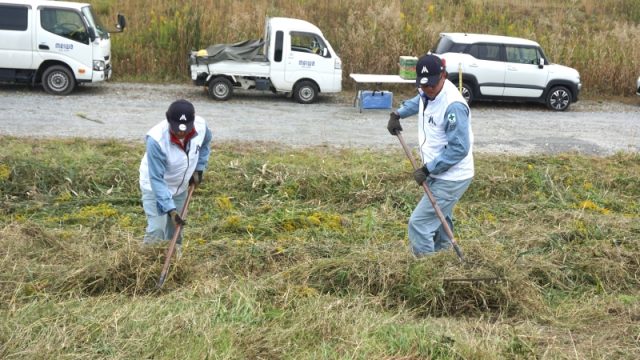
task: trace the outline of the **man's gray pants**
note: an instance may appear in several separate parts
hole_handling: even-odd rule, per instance
[[[148,244],[171,240],[175,231],[175,226],[166,213],[164,214],[160,213],[158,207],[156,198],[153,192],[145,190],[142,190],[142,203],[147,219],[147,225],[143,243]],[[181,213],[183,207],[187,197],[188,191],[184,191],[183,193],[173,196],[173,199],[176,206],[176,210]],[[177,240],[177,244],[181,244],[182,240],[182,232],[181,230]]]
[[[436,212],[429,199],[425,194],[420,201],[414,210],[409,220],[408,227],[408,233],[411,249],[415,256],[420,257],[436,251],[448,249],[451,245],[450,240],[437,216]],[[451,181],[432,178],[428,176],[427,183],[452,231],[453,231],[453,209],[455,205],[460,199],[471,183],[472,179],[468,179],[459,181]]]

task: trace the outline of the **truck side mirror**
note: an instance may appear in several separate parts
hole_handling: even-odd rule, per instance
[[[324,47],[326,48],[323,48],[322,56],[325,57],[329,56],[328,55],[328,48]]]
[[[88,30],[88,34],[91,42],[95,41],[96,37],[97,38],[95,30],[93,27],[89,27]]]
[[[540,57],[538,66],[541,70],[544,66],[545,62],[544,58],[541,58]]]
[[[126,26],[126,19],[124,15],[120,14],[118,14],[117,17],[117,24],[116,26],[119,31],[122,32]]]

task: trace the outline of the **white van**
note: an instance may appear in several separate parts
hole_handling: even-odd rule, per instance
[[[57,95],[68,95],[78,83],[105,81],[111,77],[111,49],[110,36],[93,12],[90,4],[58,1],[34,1],[0,0],[0,81],[4,82],[27,83],[33,85],[41,83],[46,92]],[[118,15],[117,32],[122,31],[127,23],[123,15]]]
[[[207,87],[211,98],[218,100],[227,100],[232,96],[234,88],[249,90],[269,90],[275,93],[290,94],[298,103],[307,104],[316,101],[320,92],[333,93],[341,91],[342,71],[341,59],[318,27],[304,20],[288,18],[275,17],[266,19],[264,37],[259,40],[249,40],[233,44],[218,44],[199,51],[190,52],[190,67],[192,79],[195,85]]]

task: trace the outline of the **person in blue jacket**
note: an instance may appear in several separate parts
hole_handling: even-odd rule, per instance
[[[139,169],[140,177],[139,181],[142,195],[142,203],[147,219],[147,225],[143,243],[149,244],[170,240],[175,232],[176,225],[184,225],[185,223],[180,214],[186,200],[189,183],[197,186],[202,182],[204,169],[206,169],[210,153],[210,144],[212,137],[212,133],[203,118],[195,115],[195,108],[188,100],[177,100],[170,105],[166,113],[166,119],[150,129],[146,135],[146,151],[142,159]],[[177,241],[178,255],[182,239],[180,235]]]
[[[427,54],[419,59],[416,66],[416,85],[418,89],[418,95],[404,102],[401,107],[391,112],[387,127],[392,136],[403,130],[399,120],[418,113],[418,129],[419,149],[423,166],[414,172],[414,178],[419,185],[426,181],[452,230],[453,230],[453,208],[468,188],[474,175],[473,138],[470,109],[458,90],[448,79],[444,63],[437,55]],[[424,195],[409,218],[408,233],[412,252],[418,257],[449,248],[451,244],[448,236],[445,232],[428,197]]]

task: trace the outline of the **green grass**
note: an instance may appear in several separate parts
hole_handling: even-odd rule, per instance
[[[139,200],[137,168],[144,149],[141,143],[74,139],[52,140],[1,137],[0,168],[0,358],[197,358],[356,359],[634,358],[640,357],[640,280],[640,204],[640,156],[622,153],[603,158],[573,154],[530,156],[476,155],[476,178],[455,211],[456,234],[469,263],[462,266],[452,251],[417,260],[409,255],[405,221],[421,195],[401,150],[341,150],[323,147],[300,149],[271,145],[216,143],[202,187],[197,189],[188,213],[183,259],[174,262],[162,292],[154,290],[164,259],[164,246],[145,248],[140,245],[146,221]],[[446,280],[469,277],[498,277],[498,281],[473,283]]]

